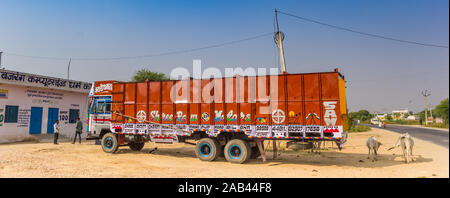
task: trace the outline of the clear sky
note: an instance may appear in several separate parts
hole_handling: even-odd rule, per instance
[[[185,1],[163,0],[159,1],[77,0],[1,0],[0,5],[0,50],[5,52],[2,65],[8,69],[65,78],[68,60],[50,60],[21,57],[11,54],[65,58],[91,58],[147,55],[201,47],[255,36],[273,31],[274,9],[340,26],[401,39],[449,46],[449,0],[371,0],[337,1],[333,0],[289,1],[210,1]],[[385,112],[405,107],[415,112],[424,108],[423,99],[419,92],[425,88],[431,91],[430,103],[435,106],[441,100],[449,96],[449,49],[419,46],[367,37],[306,22],[284,15],[279,15],[281,29],[286,35],[284,46],[288,73],[332,71],[337,66],[346,77],[348,106],[351,111],[363,109]],[[192,68],[192,59],[202,59],[202,67],[277,67],[278,63],[274,41],[270,35],[253,40],[223,47],[181,54],[129,60],[95,61],[71,61],[71,79],[87,81],[102,80],[129,80],[135,71],[143,67],[168,74],[172,69],[178,67]]]

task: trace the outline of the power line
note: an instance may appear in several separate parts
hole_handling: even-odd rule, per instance
[[[142,55],[138,56],[134,56],[114,57],[92,58],[69,58],[55,57],[35,56],[25,55],[5,52],[4,54],[21,57],[38,59],[57,60],[67,60],[71,59],[73,61],[101,61],[116,60],[135,59],[148,58],[153,57],[170,55],[186,53],[198,51],[207,49],[216,48],[224,46],[248,41],[256,39],[270,35],[273,35],[273,32],[269,32],[271,33],[267,33],[254,36],[238,40],[231,41],[218,44],[210,45],[202,47],[174,51],[162,53]]]
[[[432,47],[445,48],[449,48],[449,46],[431,44],[418,42],[405,40],[375,34],[363,32],[343,27],[326,23],[311,19],[299,16],[281,11],[278,10],[278,14],[279,13],[296,18],[306,21],[318,24],[325,26],[350,32],[363,35],[382,39],[400,42],[425,46]]]

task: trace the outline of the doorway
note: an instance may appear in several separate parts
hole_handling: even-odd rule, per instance
[[[42,118],[43,108],[41,107],[31,107],[30,123],[29,130],[29,134],[41,134],[42,130]]]
[[[53,125],[55,124],[56,120],[58,120],[59,113],[59,109],[57,108],[49,108],[48,111],[47,128],[47,134],[51,134],[54,133],[54,129]]]

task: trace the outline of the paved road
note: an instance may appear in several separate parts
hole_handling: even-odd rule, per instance
[[[403,133],[407,132],[415,138],[417,138],[435,143],[436,144],[449,148],[449,131],[438,130],[434,129],[424,128],[405,126],[395,125],[391,125],[387,124],[385,129],[391,131],[399,133]],[[371,127],[378,127],[373,125],[372,125]]]

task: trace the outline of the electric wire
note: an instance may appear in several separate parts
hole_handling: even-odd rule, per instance
[[[449,48],[449,46],[432,44],[406,40],[394,38],[376,34],[368,33],[347,28],[322,22],[304,17],[299,16],[281,11],[278,10],[277,12],[288,16],[303,20],[309,22],[315,23],[321,25],[326,26],[337,29],[354,33],[372,37],[388,40],[405,43],[419,45],[431,47],[444,48]]]
[[[68,58],[56,57],[35,56],[18,54],[14,53],[4,52],[4,54],[21,57],[38,59],[55,60],[67,60],[71,59],[73,61],[101,61],[116,60],[139,59],[170,55],[186,53],[215,48],[221,47],[223,46],[235,44],[252,40],[271,35],[273,35],[273,32],[269,32],[271,33],[267,33],[241,39],[228,42],[201,47],[175,51],[160,53],[144,55],[134,56],[114,57],[92,58],[74,58],[66,57]]]

